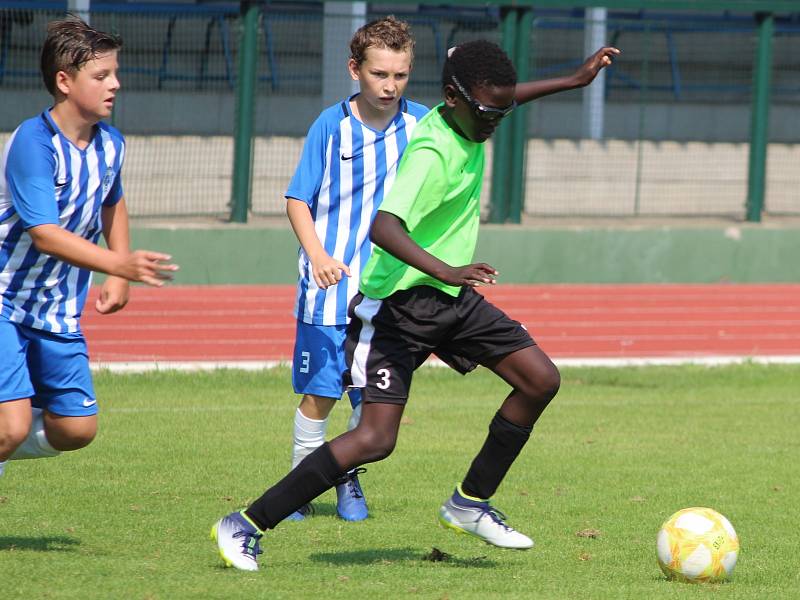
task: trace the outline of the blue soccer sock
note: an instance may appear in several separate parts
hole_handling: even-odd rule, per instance
[[[464,492],[461,484],[458,484],[453,494],[453,498],[456,503],[463,506],[478,506],[483,505],[488,502],[488,499],[484,499],[471,496]]]

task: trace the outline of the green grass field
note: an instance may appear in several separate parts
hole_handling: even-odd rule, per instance
[[[746,365],[712,368],[565,369],[562,390],[538,424],[529,443],[494,499],[511,524],[536,539],[536,548],[524,552],[501,550],[438,527],[434,516],[483,441],[489,421],[508,389],[490,373],[483,370],[463,378],[446,369],[426,368],[417,373],[396,452],[361,476],[372,514],[364,523],[346,524],[336,518],[333,491],[316,500],[317,516],[303,523],[284,523],[264,537],[260,572],[247,573],[221,568],[208,533],[215,519],[249,502],[285,473],[290,461],[291,422],[296,405],[286,368],[264,372],[162,373],[123,376],[104,373],[95,378],[101,405],[101,432],[89,448],[53,459],[11,462],[0,480],[0,598],[18,599],[393,598],[701,598],[796,599],[800,593],[798,483],[800,451],[800,367]],[[706,586],[667,582],[655,561],[655,535],[662,521],[681,507],[711,506],[732,520],[743,545],[732,583]],[[334,410],[330,433],[342,432],[349,411],[344,406]],[[429,561],[434,548],[447,555],[445,560]]]

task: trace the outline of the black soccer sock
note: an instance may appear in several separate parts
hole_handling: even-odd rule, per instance
[[[246,515],[262,530],[271,529],[296,510],[338,483],[345,474],[338,464],[330,450],[329,443],[325,443],[309,455],[280,481],[268,490],[245,510]]]
[[[473,461],[469,470],[461,486],[462,491],[470,496],[482,499],[490,499],[504,478],[508,470],[528,440],[532,431],[532,427],[524,427],[513,424],[502,416],[498,410],[489,426],[489,433],[483,446]]]

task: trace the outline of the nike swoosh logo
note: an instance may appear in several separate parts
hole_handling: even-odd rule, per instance
[[[97,400],[96,399],[92,400],[91,400],[87,398],[83,400],[83,406],[86,407],[90,407],[96,404]]]
[[[357,154],[349,156],[342,154],[341,156],[341,160],[346,161],[351,160],[355,158],[359,157],[363,154]]]

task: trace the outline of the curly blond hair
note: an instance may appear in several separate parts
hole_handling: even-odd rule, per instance
[[[392,50],[398,52],[407,51],[413,63],[415,43],[408,23],[393,16],[389,16],[369,22],[357,30],[350,41],[350,58],[360,65],[365,61],[367,49],[371,47]]]

